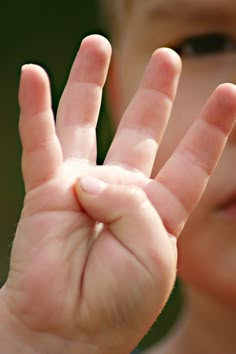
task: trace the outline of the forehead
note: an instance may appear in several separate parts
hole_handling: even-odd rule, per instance
[[[236,14],[236,0],[199,0],[195,1],[191,0],[148,0],[144,1],[138,0],[134,0],[133,5],[133,9],[136,14],[141,14],[153,17],[178,16],[183,17],[187,16],[191,18],[221,17],[224,15],[231,17]]]

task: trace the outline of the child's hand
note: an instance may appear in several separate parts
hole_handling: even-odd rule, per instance
[[[225,85],[218,88],[210,99],[202,113],[173,155],[154,180],[149,179],[158,146],[165,128],[175,94],[181,64],[176,54],[167,49],[158,50],[152,57],[140,86],[125,114],[106,158],[104,166],[96,166],[96,138],[95,129],[101,100],[102,88],[106,78],[110,56],[110,47],[106,40],[98,36],[92,36],[84,40],[73,67],[59,106],[56,127],[51,109],[49,82],[44,70],[34,65],[25,66],[22,73],[20,88],[20,131],[23,147],[22,165],[26,191],[24,206],[14,242],[9,276],[6,284],[1,291],[1,298],[15,322],[13,329],[17,331],[16,322],[29,336],[22,337],[37,353],[126,354],[138,343],[162,309],[171,291],[175,278],[177,253],[175,240],[200,196],[220,154],[235,117],[236,107],[236,91],[233,85]]]

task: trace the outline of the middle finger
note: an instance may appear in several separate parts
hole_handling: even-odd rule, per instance
[[[112,144],[108,152],[105,162],[107,164],[119,164],[132,169],[137,169],[149,177],[151,172],[158,148],[168,120],[176,92],[178,82],[181,69],[181,61],[177,54],[171,50],[166,48],[162,48],[155,51],[145,71],[141,84],[124,114]]]

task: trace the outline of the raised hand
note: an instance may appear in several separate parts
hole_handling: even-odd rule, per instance
[[[20,123],[20,133],[23,147],[22,166],[26,192],[25,200],[12,251],[9,277],[0,294],[0,300],[10,314],[12,326],[28,344],[29,348],[41,353],[97,353],[129,353],[143,336],[161,311],[170,293],[175,279],[177,254],[176,239],[201,195],[220,155],[235,119],[236,111],[236,91],[234,85],[226,84],[216,89],[203,110],[171,157],[154,179],[150,179],[153,163],[166,126],[176,92],[181,66],[178,56],[169,49],[159,49],[153,55],[147,67],[140,85],[124,115],[107,155],[103,166],[96,166],[96,127],[103,87],[107,74],[111,52],[109,43],[100,36],[89,36],[83,42],[74,63],[60,103],[55,126],[51,105],[49,82],[44,70],[34,65],[26,65],[22,71],[19,96],[21,110]]]

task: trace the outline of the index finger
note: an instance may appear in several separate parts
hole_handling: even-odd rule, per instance
[[[57,117],[57,131],[62,147],[64,159],[69,158],[79,158],[88,160],[94,163],[96,162],[96,128],[101,102],[103,86],[105,82],[108,70],[111,54],[111,47],[108,41],[100,35],[92,35],[85,38],[82,43],[71,70],[68,81],[65,88],[59,105]]]

